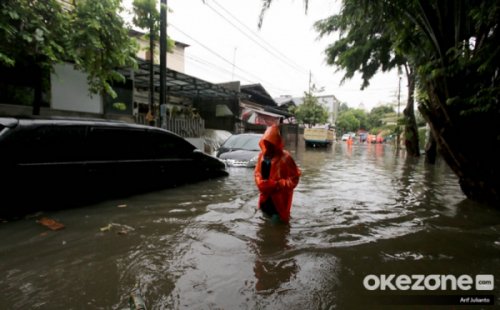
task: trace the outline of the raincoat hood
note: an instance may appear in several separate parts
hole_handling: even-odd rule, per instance
[[[272,126],[267,128],[264,134],[259,142],[259,145],[263,153],[266,153],[266,149],[267,149],[265,144],[264,141],[268,141],[269,142],[275,146],[276,151],[280,153],[283,152],[284,146],[284,145],[279,129],[278,125],[274,125]]]

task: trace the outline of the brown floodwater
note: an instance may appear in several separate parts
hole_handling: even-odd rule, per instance
[[[256,210],[258,194],[251,169],[231,168],[228,177],[62,211],[40,214],[20,220],[0,224],[0,309],[128,309],[130,291],[139,292],[148,309],[369,309],[378,305],[385,309],[394,300],[399,301],[392,309],[400,309],[413,304],[430,308],[438,307],[440,295],[473,294],[491,295],[496,306],[500,304],[500,210],[472,202],[461,193],[455,176],[441,160],[435,165],[426,165],[423,159],[406,159],[403,152],[396,154],[390,145],[355,145],[351,147],[338,143],[327,149],[289,148],[304,173],[295,192],[290,225],[273,223]],[[418,292],[417,300],[405,297],[410,291],[369,291],[362,285],[366,275],[433,275],[493,275],[495,290],[477,291],[426,290]],[[35,221],[43,214],[66,225],[64,230],[51,231]],[[433,300],[425,296],[438,296]]]

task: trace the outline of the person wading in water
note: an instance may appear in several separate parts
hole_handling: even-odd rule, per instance
[[[284,148],[278,125],[274,125],[268,128],[259,142],[261,150],[254,173],[255,181],[260,193],[258,207],[267,215],[272,217],[273,221],[279,219],[284,222],[289,223],[294,188],[297,186],[301,173],[291,155]]]

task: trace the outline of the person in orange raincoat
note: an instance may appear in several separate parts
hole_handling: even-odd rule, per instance
[[[277,124],[267,128],[259,143],[261,149],[254,173],[255,181],[260,193],[259,202],[259,208],[266,214],[274,218],[277,216],[284,222],[289,222],[294,188],[297,186],[301,172],[290,154],[284,149],[284,145]]]

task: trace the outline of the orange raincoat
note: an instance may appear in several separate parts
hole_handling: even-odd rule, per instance
[[[259,208],[270,198],[281,220],[285,222],[289,222],[292,203],[293,192],[298,183],[301,172],[291,156],[284,148],[283,142],[277,124],[267,128],[259,143],[261,150],[258,159],[254,174],[256,184],[260,192],[259,203]],[[274,147],[275,151],[271,161],[271,167],[268,179],[264,179],[261,173],[263,158],[267,151],[265,141],[270,142]]]

